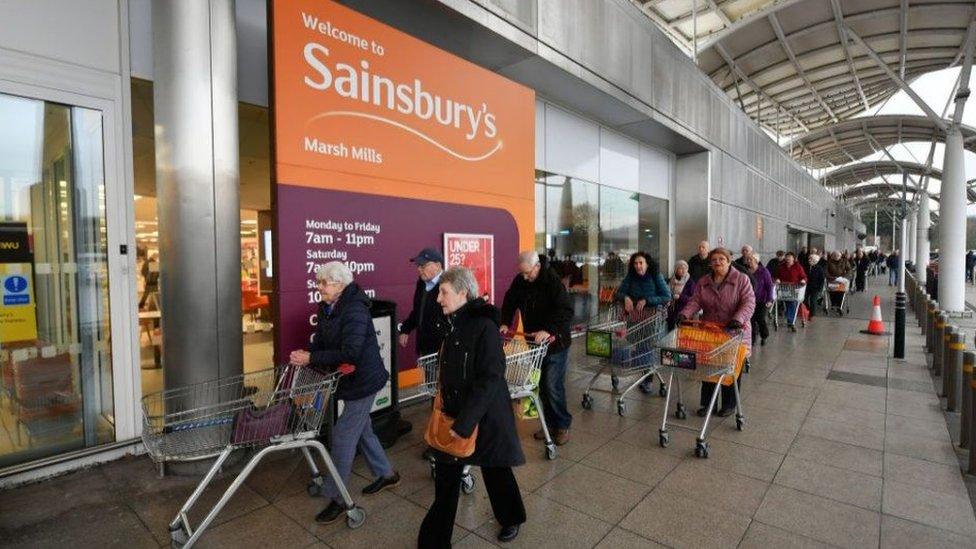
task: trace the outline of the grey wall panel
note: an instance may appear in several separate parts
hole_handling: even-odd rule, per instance
[[[515,22],[522,28],[530,32],[535,32],[537,29],[538,12],[537,0],[474,0],[484,5],[490,10],[503,15],[507,20]]]

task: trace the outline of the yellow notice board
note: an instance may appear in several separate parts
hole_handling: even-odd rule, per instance
[[[5,343],[37,339],[36,322],[36,307],[32,284],[33,278],[32,267],[31,263],[0,263],[0,343]]]

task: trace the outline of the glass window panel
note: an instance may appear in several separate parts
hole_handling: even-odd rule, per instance
[[[641,248],[638,236],[638,193],[602,186],[600,192],[600,230],[599,247],[601,259],[601,288],[617,288],[626,273],[626,266],[630,256]]]
[[[0,183],[0,364],[0,467],[114,441],[114,410],[110,338],[102,115],[97,111],[0,94]]]
[[[553,266],[562,278],[572,296],[574,307],[574,324],[584,322],[595,313],[597,302],[599,252],[597,246],[599,231],[599,206],[598,185],[565,176],[550,175],[545,178],[546,190],[546,213],[547,251]]]
[[[670,266],[668,262],[669,254],[669,204],[667,200],[645,195],[639,195],[639,245],[640,249],[650,254],[661,266],[661,270],[670,274]]]

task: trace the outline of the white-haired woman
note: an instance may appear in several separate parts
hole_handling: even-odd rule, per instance
[[[505,375],[505,357],[499,329],[499,311],[479,297],[478,283],[469,269],[454,266],[441,275],[438,300],[451,327],[440,350],[438,388],[444,414],[454,419],[452,435],[463,438],[470,437],[477,426],[474,454],[466,458],[459,458],[434,450],[436,465],[434,501],[422,523],[418,537],[420,549],[450,547],[458,504],[463,466],[480,465],[484,484],[496,521],[502,527],[496,539],[503,542],[512,541],[518,534],[520,525],[526,521],[526,513],[512,467],[524,464],[525,460],[516,428]]]
[[[291,363],[300,366],[307,366],[323,372],[335,371],[341,364],[353,364],[355,372],[341,378],[335,394],[344,404],[344,409],[334,425],[331,435],[331,456],[342,479],[347,486],[357,448],[361,450],[375,480],[363,489],[364,494],[369,495],[398,484],[401,478],[392,468],[380,443],[373,430],[369,413],[377,392],[385,386],[389,376],[383,364],[370,313],[370,300],[359,286],[354,282],[352,273],[345,264],[336,261],[323,264],[316,272],[317,284],[322,300],[318,305],[317,324],[311,343],[307,350],[294,350],[290,356]],[[323,495],[331,501],[315,520],[326,524],[337,520],[345,510],[335,484],[330,477],[325,479]]]

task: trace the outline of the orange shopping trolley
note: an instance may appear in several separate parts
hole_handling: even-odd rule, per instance
[[[681,380],[716,382],[701,429],[674,422],[673,427],[698,432],[694,454],[701,458],[708,458],[709,448],[707,443],[708,427],[717,398],[720,385],[733,385],[736,396],[736,429],[742,431],[745,421],[738,385],[735,381],[740,374],[746,357],[746,347],[742,344],[743,332],[739,330],[729,331],[714,323],[689,321],[681,324],[662,338],[659,342],[661,365],[667,371],[668,384],[662,422],[659,434],[659,444],[663,447],[668,446],[670,439],[668,419],[668,410],[672,395],[677,395],[676,418],[682,420],[687,418],[686,408],[681,400]],[[672,385],[677,381],[677,390],[672,392]]]

